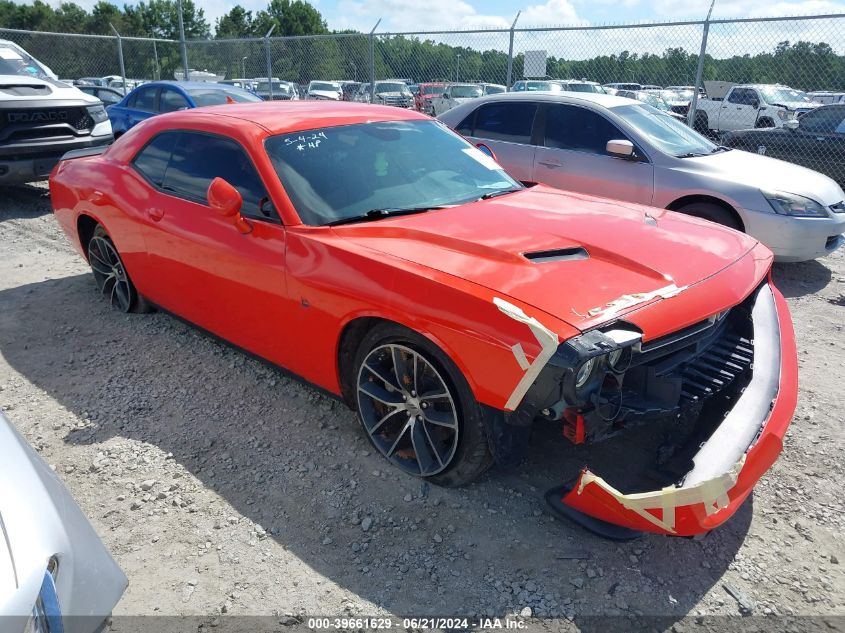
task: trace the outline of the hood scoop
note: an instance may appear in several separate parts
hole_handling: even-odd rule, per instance
[[[0,91],[12,96],[18,96],[22,97],[29,96],[43,96],[52,92],[52,91],[47,84],[30,84],[20,83],[18,84],[9,83],[5,84],[0,84]]]
[[[588,252],[582,247],[570,247],[566,248],[527,252],[523,253],[523,256],[530,261],[537,264],[561,261],[571,261],[584,260],[589,258]]]

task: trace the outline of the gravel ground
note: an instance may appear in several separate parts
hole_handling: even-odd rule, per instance
[[[797,330],[801,384],[798,408],[780,460],[733,519],[703,539],[647,537],[621,544],[604,541],[548,514],[542,492],[561,483],[566,443],[555,428],[537,429],[531,459],[512,470],[493,469],[481,482],[460,490],[431,487],[392,469],[372,450],[345,406],[163,313],[126,316],[113,311],[97,295],[89,269],[70,246],[52,216],[44,185],[9,188],[0,192],[0,406],[63,479],[130,580],[115,615],[193,615],[217,625],[220,614],[272,615],[279,626],[304,627],[309,615],[523,615],[542,628],[601,630],[592,616],[617,616],[619,622],[651,621],[651,630],[725,629],[725,621],[701,616],[750,614],[761,629],[805,630],[810,621],[838,631],[844,620],[842,446],[845,397],[841,383],[845,357],[845,252],[817,262],[775,267],[775,280],[788,298]]]

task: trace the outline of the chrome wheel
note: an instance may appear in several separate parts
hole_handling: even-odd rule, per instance
[[[459,430],[457,407],[449,386],[434,366],[422,355],[414,350],[400,344],[385,344],[374,348],[366,356],[358,372],[357,385],[357,400],[360,417],[372,442],[384,456],[401,469],[416,476],[430,476],[441,472],[449,466],[455,455],[458,444]]]
[[[112,306],[124,312],[129,312],[132,305],[134,291],[118,253],[109,239],[101,236],[95,236],[90,241],[88,247],[88,258],[98,287],[103,296],[107,297]]]

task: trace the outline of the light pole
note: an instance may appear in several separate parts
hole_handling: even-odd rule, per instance
[[[241,76],[242,78],[246,78],[245,67],[245,60],[246,60],[248,56],[243,56],[241,62],[242,72]]]
[[[459,80],[460,62],[461,54],[457,52],[456,57],[457,55],[456,75],[456,82],[460,81]]]

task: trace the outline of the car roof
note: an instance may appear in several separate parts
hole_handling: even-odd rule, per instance
[[[378,121],[431,120],[428,116],[404,108],[339,101],[333,102],[302,100],[228,104],[165,114],[176,128],[185,117],[191,118],[195,112],[235,118],[247,123],[258,125],[272,134],[281,134],[313,129]]]
[[[525,100],[536,100],[580,103],[587,102],[608,108],[641,103],[635,100],[608,94],[540,91],[520,92],[514,92],[502,93],[486,96],[473,101],[473,103],[492,101],[514,100],[518,101]]]

